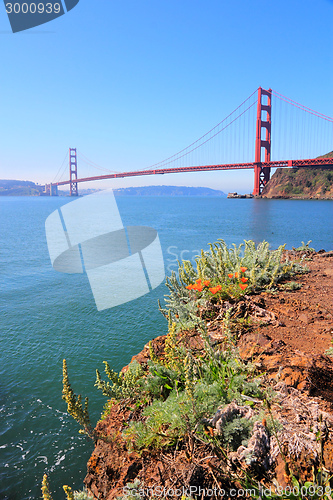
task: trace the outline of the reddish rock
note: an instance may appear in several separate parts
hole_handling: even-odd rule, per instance
[[[229,455],[229,461],[221,454],[214,454],[213,448],[200,442],[190,442],[190,436],[184,437],[184,443],[178,443],[178,449],[164,449],[163,453],[145,450],[140,454],[129,452],[121,433],[129,421],[138,418],[141,409],[129,410],[126,406],[114,405],[108,418],[98,424],[96,429],[101,436],[89,461],[85,484],[97,500],[112,500],[123,494],[123,486],[137,478],[147,487],[159,486],[179,488],[197,485],[203,488],[212,488],[216,483],[225,488],[234,487],[238,482],[231,479],[239,462],[245,467],[250,467],[243,459],[249,455],[248,448],[260,449],[265,445],[265,453],[257,455],[255,474],[260,478],[261,467],[264,463],[271,468],[269,472],[283,488],[291,483],[291,472],[300,482],[313,481],[313,470],[323,465],[329,474],[333,474],[333,359],[323,353],[331,346],[333,331],[332,319],[333,256],[333,252],[314,255],[312,262],[307,262],[312,272],[296,279],[304,286],[292,292],[282,291],[276,295],[265,293],[252,297],[246,297],[233,309],[231,320],[241,317],[245,319],[250,318],[249,327],[238,333],[237,347],[243,361],[253,363],[271,385],[276,393],[270,411],[266,410],[262,423],[257,423],[248,445]],[[152,348],[155,356],[164,358],[165,336],[155,339],[133,358],[143,365],[147,363]],[[222,346],[229,341],[225,336],[225,327],[222,315],[220,320],[209,319],[208,330],[213,344]],[[203,352],[203,341],[198,331],[182,332],[181,336],[184,345],[199,354]],[[272,431],[268,445],[267,423],[272,417],[281,424],[276,433]],[[216,305],[212,311],[217,317],[221,311]],[[229,309],[232,304],[226,303],[220,309]]]

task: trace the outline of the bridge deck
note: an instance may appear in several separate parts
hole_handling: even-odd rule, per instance
[[[75,183],[116,178],[164,174],[194,172],[203,171],[226,170],[251,169],[255,168],[258,164],[254,162],[250,163],[246,163],[213,165],[182,167],[158,169],[124,172],[75,179]],[[263,162],[258,165],[261,167],[268,167],[273,168],[290,167],[333,167],[333,158],[318,158],[314,159],[287,160]],[[57,186],[70,184],[70,179],[52,184]]]

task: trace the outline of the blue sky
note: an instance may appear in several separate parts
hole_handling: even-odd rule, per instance
[[[80,0],[79,4],[65,15],[39,27],[15,34],[11,33],[4,5],[0,5],[1,76],[0,85],[0,178],[30,180],[42,183],[52,181],[63,163],[68,147],[75,147],[87,157],[102,167],[117,171],[137,170],[163,160],[194,141],[223,119],[258,87],[271,88],[319,112],[333,117],[332,73],[333,25],[333,2],[329,0],[281,0],[274,2],[259,0],[141,0]],[[117,187],[159,184],[205,186],[224,190],[253,191],[253,171],[223,172],[143,177],[81,185],[86,188]],[[96,175],[104,173],[79,164],[79,175]]]

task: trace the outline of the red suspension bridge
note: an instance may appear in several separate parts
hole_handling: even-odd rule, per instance
[[[77,149],[69,148],[69,179],[56,182],[46,185],[46,190],[51,195],[57,195],[58,186],[69,184],[71,196],[78,196],[78,183],[109,179],[164,174],[206,171],[254,169],[254,184],[253,195],[258,197],[269,180],[272,168],[283,167],[310,167],[333,168],[333,157],[319,157],[332,150],[333,136],[333,119],[304,106],[270,89],[266,90],[260,87],[229,115],[216,126],[196,141],[172,156],[145,169],[125,172],[111,172],[107,174],[84,177],[78,177]],[[273,160],[271,156],[272,150],[272,96],[276,97],[276,122],[280,122],[274,136],[275,156],[286,159]],[[241,161],[247,156],[251,156],[250,149],[254,141],[254,161]],[[102,169],[83,156],[81,160],[96,168]],[[232,159],[230,161],[216,162],[216,158]],[[305,151],[312,153],[304,159]]]

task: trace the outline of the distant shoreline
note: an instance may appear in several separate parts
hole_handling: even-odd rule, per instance
[[[228,197],[223,191],[204,187],[174,186],[164,186],[148,186],[136,187],[120,188],[112,190],[116,196],[192,196],[215,197]],[[30,181],[8,180],[0,180],[0,196],[49,196],[44,191],[44,186],[36,184]],[[79,195],[89,195],[103,190],[95,189],[79,189]],[[69,192],[59,190],[59,197],[69,196]]]
[[[252,199],[252,195],[233,193],[226,194],[225,192],[206,187],[172,186],[160,185],[162,186],[148,186],[121,188],[114,189],[113,192],[116,197],[133,197],[137,196],[154,197],[216,197],[233,199],[244,198]],[[8,180],[0,180],[0,196],[7,197],[21,196],[38,197],[50,196],[44,192],[44,185],[35,184],[33,181]],[[276,177],[275,173],[260,197],[255,198],[268,199],[281,199],[286,200],[290,199],[303,200],[333,200],[332,194],[327,186],[325,194],[321,189],[321,184],[316,186],[319,188],[316,193],[283,193],[279,194],[279,186],[274,186]],[[104,191],[104,189],[79,189],[79,196],[85,196],[99,192]],[[69,191],[58,191],[58,197],[69,197]],[[283,172],[283,174],[288,174],[288,172]]]

